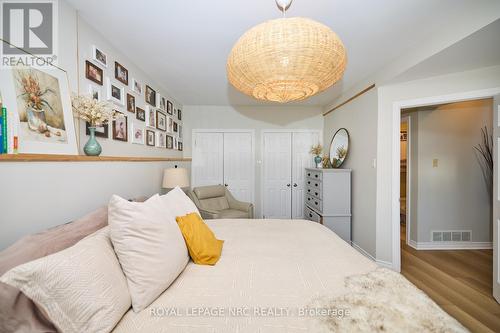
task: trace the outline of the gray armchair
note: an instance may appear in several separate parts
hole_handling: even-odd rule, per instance
[[[197,187],[191,191],[188,191],[187,194],[200,211],[202,218],[207,219],[224,219],[245,218],[249,219],[253,218],[253,204],[236,200],[227,189],[227,188],[221,185]]]

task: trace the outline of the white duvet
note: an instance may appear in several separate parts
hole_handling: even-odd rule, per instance
[[[213,220],[207,222],[218,238],[225,241],[221,258],[215,266],[201,266],[190,262],[174,283],[154,302],[141,313],[128,312],[115,328],[114,332],[300,332],[327,330],[317,316],[343,315],[341,308],[338,314],[323,308],[308,308],[312,300],[320,296],[333,296],[345,293],[344,277],[366,273],[375,269],[377,265],[360,254],[326,227],[313,222],[300,220]]]

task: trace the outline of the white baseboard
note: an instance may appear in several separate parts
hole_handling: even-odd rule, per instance
[[[354,248],[363,255],[369,259],[377,263],[379,266],[384,267],[389,269],[393,269],[393,266],[391,262],[384,261],[382,260],[378,260],[365,250],[355,243],[351,241],[351,244],[353,248]]]
[[[408,243],[409,246],[417,250],[466,250],[487,249],[492,249],[493,247],[492,242],[417,242],[411,239]]]

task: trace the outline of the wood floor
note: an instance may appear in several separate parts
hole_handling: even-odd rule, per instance
[[[427,294],[447,312],[473,332],[500,332],[500,306],[492,296],[492,250],[417,251],[406,244],[406,232],[402,224],[401,229],[401,271],[404,276]]]

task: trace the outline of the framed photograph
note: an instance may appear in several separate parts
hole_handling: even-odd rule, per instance
[[[17,133],[19,145],[18,149],[19,153],[51,154],[62,154],[77,155],[78,153],[71,100],[71,95],[66,72],[57,68],[49,66],[50,68],[41,68],[20,67],[4,68],[0,76],[0,90],[2,94],[2,103],[7,109],[12,120],[12,131]]]
[[[153,107],[149,106],[146,106],[146,125],[147,127],[156,128],[156,111]]]
[[[169,116],[167,116],[167,132],[169,133],[173,133],[173,118]]]
[[[166,135],[166,148],[169,149],[173,149],[173,137],[169,135]]]
[[[178,120],[182,120],[182,111],[179,109],[178,108],[177,114]]]
[[[127,111],[133,113],[135,113],[136,108],[135,103],[135,97],[132,95],[127,93]]]
[[[145,121],[146,119],[146,113],[144,109],[137,107],[136,108],[136,119],[140,120],[141,121]]]
[[[157,110],[156,113],[156,128],[160,130],[165,131],[167,130],[167,123],[166,114],[165,114],[159,110]]]
[[[94,64],[87,60],[86,59],[85,66],[85,74],[86,78],[102,86],[103,84],[103,70]]]
[[[177,122],[174,121],[173,124],[173,132],[178,132],[178,126]]]
[[[157,141],[156,143],[157,147],[162,148],[166,148],[165,135],[165,133],[159,132],[157,132]]]
[[[178,149],[179,151],[183,151],[183,143],[182,142],[178,142]]]
[[[178,128],[178,136],[180,140],[182,137],[182,127],[179,123]]]
[[[93,60],[97,62],[100,65],[104,67],[107,67],[107,55],[101,50],[94,45],[93,44],[92,51],[92,56]]]
[[[96,101],[101,101],[101,88],[95,85],[91,84],[89,86],[89,93],[93,99],[98,100]]]
[[[108,124],[105,125],[100,127],[96,127],[95,134],[98,137],[105,138],[109,138],[109,128]],[[86,135],[88,136],[90,135],[90,131],[89,129],[90,125],[87,121],[86,123]]]
[[[167,101],[167,113],[171,115],[173,115],[173,105],[171,101]]]
[[[142,84],[135,79],[134,77],[132,80],[132,91],[140,95],[142,95]]]
[[[165,111],[166,111],[166,101],[165,96],[164,98],[163,96],[159,98],[160,102],[159,108]]]
[[[116,111],[117,115],[117,119],[113,121],[113,139],[115,140],[128,142],[128,135],[127,118],[123,113]]]
[[[178,150],[178,141],[177,137],[174,136],[173,139],[173,148],[174,150]]]
[[[107,89],[107,99],[118,105],[122,106],[125,105],[124,87],[118,87],[117,85],[113,84],[109,78],[106,79]]]
[[[156,91],[147,85],[146,84],[145,93],[145,97],[146,103],[150,104],[152,106],[156,107]]]
[[[123,84],[128,86],[128,70],[123,66],[122,65],[115,61],[115,78]]]
[[[130,129],[131,135],[131,139],[130,141],[134,144],[139,144],[144,145],[145,135],[145,130],[144,126],[137,125],[132,122],[130,126],[131,130]]]
[[[150,130],[146,130],[146,145],[151,146],[155,146],[155,142],[156,136],[154,131]]]

